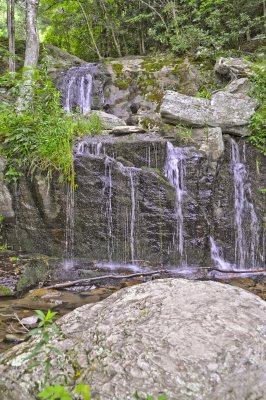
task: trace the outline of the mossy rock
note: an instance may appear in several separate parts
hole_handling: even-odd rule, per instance
[[[146,96],[145,96],[147,100],[153,101],[154,102],[158,104],[160,104],[162,100],[163,96],[163,92],[156,91],[148,93]]]
[[[123,72],[123,65],[120,63],[112,63],[111,65],[113,70],[116,75],[121,75]]]
[[[125,90],[129,88],[130,84],[130,82],[128,80],[124,79],[116,79],[114,82],[114,86],[115,86],[121,90]]]
[[[41,282],[45,281],[48,278],[51,271],[48,264],[46,260],[40,259],[36,260],[32,260],[28,265],[26,265],[20,278],[17,283],[16,290],[16,291],[20,292],[24,292],[29,289],[37,285]]]
[[[0,297],[12,296],[14,293],[11,289],[5,286],[0,285]]]

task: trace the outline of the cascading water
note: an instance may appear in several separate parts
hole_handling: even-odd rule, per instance
[[[178,147],[175,148],[169,141],[167,144],[167,156],[165,168],[165,174],[168,179],[170,183],[175,189],[175,207],[176,225],[176,229],[173,241],[176,246],[180,256],[180,262],[181,266],[186,266],[186,256],[184,234],[184,224],[183,203],[184,195],[186,192],[185,183],[186,167],[185,163],[186,155],[186,148]]]
[[[231,142],[232,170],[234,181],[234,199],[235,221],[234,220],[235,228],[235,261],[236,265],[247,267],[255,267],[257,264],[257,259],[259,244],[259,224],[252,200],[252,196],[246,164],[245,143],[243,147],[242,157],[241,158],[240,148],[236,141],[232,139]]]
[[[219,267],[224,270],[235,269],[249,269],[259,267],[259,263],[264,260],[264,255],[259,255],[260,231],[260,226],[253,202],[250,181],[246,161],[246,147],[244,142],[242,149],[234,139],[231,139],[231,170],[234,187],[234,221],[235,243],[235,255],[233,265],[222,258],[221,252],[214,239],[210,237],[211,245],[211,252],[212,258]]]
[[[136,210],[135,193],[135,187],[132,170],[128,168],[129,177],[130,177],[131,197],[131,214],[130,233],[130,242],[131,256],[131,260],[133,261],[135,257],[135,235],[134,237],[135,229]]]
[[[104,162],[105,166],[105,177],[103,190],[102,195],[104,199],[106,193],[107,191],[105,208],[106,210],[107,227],[108,233],[107,231],[108,249],[108,258],[110,262],[112,261],[112,257],[114,248],[113,239],[113,219],[112,202],[112,198],[113,194],[112,191],[113,187],[112,176],[112,163],[110,158],[108,157],[107,156]],[[99,147],[100,146],[96,147],[96,155],[99,155]]]
[[[74,191],[70,183],[67,187],[66,202],[66,219],[65,242],[64,266],[65,269],[70,269],[73,267],[74,251]]]
[[[92,63],[79,67],[74,67],[68,70],[63,79],[60,85],[60,90],[63,95],[64,99],[64,108],[68,113],[78,108],[82,114],[86,115],[91,111],[92,103],[93,81],[93,77],[98,64]]]
[[[136,175],[138,168],[126,166],[112,157],[106,155],[104,143],[100,142],[93,142],[85,139],[77,145],[76,155],[81,156],[98,157],[102,159],[105,167],[105,172],[104,177],[102,177],[103,184],[102,195],[102,201],[103,207],[102,214],[106,216],[107,236],[108,258],[112,264],[114,249],[114,234],[115,236],[113,220],[113,175],[116,169],[124,176],[127,178],[130,195],[130,209],[126,212],[125,227],[125,261],[128,261],[128,256],[132,262],[135,258],[136,248],[135,242],[136,206]]]

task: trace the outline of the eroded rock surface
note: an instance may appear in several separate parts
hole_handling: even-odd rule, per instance
[[[100,119],[103,125],[103,128],[106,130],[110,130],[117,127],[118,126],[126,126],[126,125],[125,121],[119,118],[112,114],[97,110],[98,111],[93,111],[89,114],[89,118],[92,115],[97,115]]]
[[[164,122],[171,124],[184,124],[193,127],[220,127],[224,133],[231,133],[240,136],[245,136],[249,135],[248,125],[251,117],[258,106],[258,102],[243,94],[235,94],[223,91],[219,91],[213,94],[211,100],[188,96],[172,91],[166,91],[161,108],[161,115]]]
[[[252,64],[246,60],[239,58],[227,58],[221,57],[217,62],[215,65],[215,72],[220,75],[228,79],[234,79],[243,77],[247,76],[250,72],[251,66]]]
[[[132,399],[136,389],[142,398],[149,394],[156,396],[164,392],[169,400],[220,400],[261,399],[266,397],[265,375],[266,371],[265,353],[266,349],[266,337],[265,320],[266,304],[260,298],[241,289],[213,282],[195,282],[182,280],[166,279],[151,282],[117,292],[99,304],[82,306],[61,319],[58,323],[63,333],[51,342],[62,354],[50,352],[49,357],[52,365],[50,373],[53,382],[64,384],[64,375],[67,379],[67,386],[70,391],[75,381],[75,373],[79,370],[79,377],[75,383],[82,382],[91,385],[93,397],[100,400]],[[33,339],[6,352],[0,360],[0,395],[2,400],[34,400],[44,376],[44,351],[40,357],[41,363],[33,369],[27,369],[33,360],[26,359],[35,344]]]

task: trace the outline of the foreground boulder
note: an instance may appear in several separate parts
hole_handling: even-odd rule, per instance
[[[258,106],[257,102],[246,95],[242,94],[234,94],[224,91],[220,91],[213,94],[211,100],[184,95],[180,93],[172,91],[166,91],[161,108],[161,115],[164,122],[175,125],[178,124],[184,124],[191,127],[201,128],[202,127],[220,127],[224,133],[229,133],[241,136],[246,136],[250,134],[248,127],[251,117]]]
[[[160,393],[165,393],[168,400],[202,399],[207,400],[229,399],[233,400],[266,398],[266,388],[265,384],[266,364],[265,356],[266,346],[266,304],[260,298],[241,289],[213,282],[195,282],[183,280],[166,279],[151,282],[119,291],[100,303],[81,307],[62,318],[58,323],[63,333],[49,343],[63,354],[49,350],[46,354],[42,351],[40,358],[41,363],[32,370],[28,368],[33,362],[27,358],[34,346],[34,341],[22,344],[5,353],[0,360],[0,399],[5,400],[33,400],[44,377],[45,361],[47,355],[51,363],[50,377],[53,383],[65,384],[69,390],[79,382],[91,385],[93,398],[98,400],[125,399],[132,399],[136,389],[142,399],[148,394],[156,396]]]

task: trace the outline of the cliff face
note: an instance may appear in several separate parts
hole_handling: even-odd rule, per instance
[[[76,180],[78,187],[74,194],[74,203],[68,205],[66,191],[53,183],[48,191],[42,178],[36,175],[33,180],[23,178],[17,188],[4,186],[2,204],[2,211],[6,212],[5,231],[7,242],[13,246],[30,252],[61,256],[66,252],[66,230],[72,230],[73,250],[73,257],[99,261],[128,262],[135,260],[146,260],[156,265],[164,264],[198,266],[209,266],[211,262],[211,249],[210,236],[214,239],[222,251],[220,255],[233,264],[238,261],[236,254],[244,250],[237,248],[245,244],[244,267],[263,266],[265,262],[265,218],[266,210],[264,196],[260,189],[266,186],[266,171],[263,156],[242,139],[237,143],[229,137],[225,137],[225,152],[217,154],[217,147],[203,151],[204,146],[199,144],[199,134],[195,131],[194,143],[184,146],[174,140],[170,142],[156,134],[137,135],[133,138],[112,138],[105,136],[84,139],[76,149],[75,160]],[[233,143],[237,146],[246,174],[243,182],[237,182],[233,167],[234,149]],[[242,199],[236,200],[243,188],[244,192]],[[252,242],[257,256],[252,256]],[[244,186],[236,192],[238,184]],[[236,210],[238,200],[240,209]],[[243,213],[238,221],[239,213]]]
[[[119,137],[105,135],[95,138],[87,138],[77,143],[74,152],[77,189],[74,195],[54,182],[47,188],[44,179],[37,175],[32,178],[22,178],[16,187],[7,186],[0,174],[1,184],[0,211],[4,217],[4,234],[7,242],[15,248],[35,253],[71,258],[84,258],[92,261],[130,262],[138,260],[148,261],[155,265],[192,266],[208,266],[215,264],[225,267],[232,266],[247,268],[265,266],[265,229],[266,209],[265,194],[260,190],[266,187],[266,173],[265,158],[243,139],[235,138],[226,134],[246,135],[250,116],[257,105],[247,95],[247,79],[238,79],[208,99],[192,97],[203,84],[221,85],[212,68],[187,60],[134,58],[111,61],[104,64],[91,64],[73,68],[66,72],[64,68],[57,70],[50,65],[50,71],[61,90],[65,108],[69,111],[82,100],[82,111],[86,114],[91,110],[104,110],[121,118]],[[137,124],[150,132],[145,134],[131,134],[125,123]],[[234,108],[227,103],[226,98],[233,102]],[[187,111],[182,105],[183,100],[188,107]],[[113,117],[112,124],[119,120]],[[1,171],[5,168],[2,162]],[[212,118],[204,118],[205,114]]]

